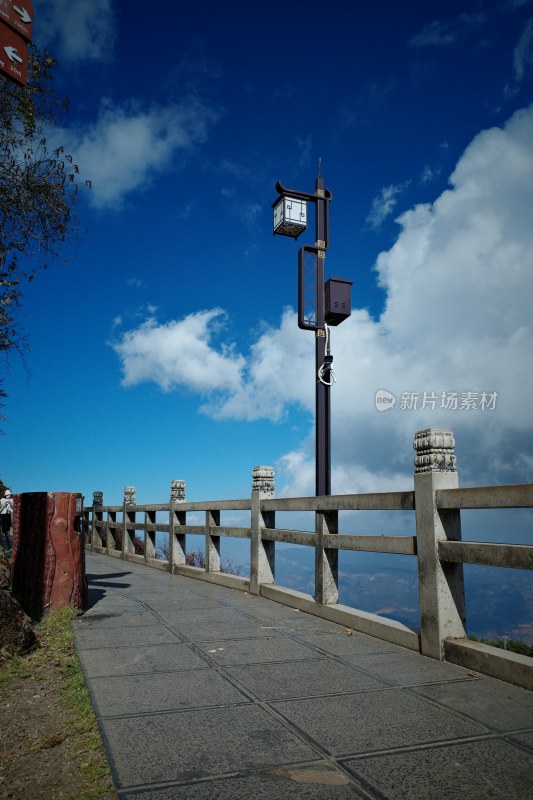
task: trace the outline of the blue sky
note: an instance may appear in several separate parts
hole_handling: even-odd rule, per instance
[[[464,485],[533,480],[533,438],[531,434],[533,254],[533,2],[529,0],[318,2],[280,6],[261,2],[143,4],[137,0],[36,0],[33,39],[57,57],[56,89],[70,98],[70,113],[50,138],[71,153],[93,190],[80,192],[78,212],[87,233],[82,243],[65,248],[65,257],[25,288],[21,317],[31,345],[25,364],[13,353],[2,365],[6,399],[0,475],[16,491],[83,491],[89,502],[95,489],[103,490],[106,503],[120,503],[124,485],[136,485],[139,502],[166,502],[171,479],[186,479],[188,499],[248,497],[254,465],[274,465],[280,495],[314,493],[314,410],[313,335],[296,327],[298,245],[312,242],[312,230],[296,242],[271,234],[275,182],[311,193],[320,157],[325,184],[333,193],[326,273],[353,280],[353,316],[331,334],[337,384],[333,388],[333,493],[402,489],[412,486],[412,434],[426,427],[448,426],[456,433],[459,476]],[[395,406],[386,412],[375,409],[379,389],[395,396]]]

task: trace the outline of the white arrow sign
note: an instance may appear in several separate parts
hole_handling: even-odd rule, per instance
[[[5,46],[4,49],[8,57],[12,61],[16,61],[21,64],[23,63],[23,59],[16,48],[12,46]]]
[[[21,8],[17,6],[13,5],[13,11],[20,15],[21,19],[22,22],[27,24],[31,22],[31,18],[28,12],[25,8]]]

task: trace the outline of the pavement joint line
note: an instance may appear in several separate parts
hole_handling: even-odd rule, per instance
[[[217,710],[231,708],[237,708],[243,706],[249,706],[255,704],[250,700],[247,701],[219,704],[196,705],[191,707],[178,707],[163,709],[118,714],[102,715],[96,714],[97,718],[103,721],[131,719],[150,717],[168,716],[172,714],[202,711],[209,710]]]
[[[400,687],[390,686],[384,686],[382,687],[376,687],[350,690],[320,694],[282,698],[275,698],[267,700],[266,702],[274,704],[290,702],[297,702],[305,700],[322,699],[343,696],[352,696],[362,694],[373,694],[380,693],[397,689]]]
[[[110,680],[126,678],[134,678],[148,675],[152,676],[156,675],[173,674],[180,674],[192,672],[202,672],[211,668],[207,665],[206,666],[171,669],[164,669],[134,672],[123,672],[113,675],[104,674],[98,675],[91,675],[91,680]]]
[[[512,737],[517,735],[516,731],[511,733],[502,734],[500,738],[507,741],[514,746],[522,750],[529,755],[533,754],[533,745],[529,746],[519,741],[512,738]],[[518,735],[522,735],[524,732],[527,733],[533,732],[533,730],[529,730],[525,731],[521,731]]]
[[[391,800],[388,796],[379,791],[377,788],[372,786],[367,779],[361,776],[358,776],[356,772],[348,767],[347,768],[348,772],[354,775],[360,782],[363,787],[369,794],[372,798],[372,800]]]
[[[506,741],[508,734],[500,734],[497,732],[487,732],[489,733],[447,739],[410,745],[392,747],[388,749],[380,749],[354,753],[345,753],[335,756],[339,761],[354,760],[359,760],[403,753],[425,751],[435,749],[442,749],[468,743],[481,743],[487,741]],[[508,742],[513,745],[518,744],[514,742]]]
[[[457,677],[446,679],[446,678],[424,681],[417,683],[407,684],[377,675],[358,664],[348,660],[348,655],[328,654],[328,657],[341,664],[349,667],[359,674],[381,681],[389,687],[407,689],[422,688],[427,686],[448,685],[459,683],[468,683],[482,680],[482,675]],[[396,654],[392,651],[388,653],[378,652],[372,653],[356,654],[358,658],[381,656],[391,658]],[[326,652],[315,646],[311,647],[320,652]],[[296,641],[303,644],[297,637],[291,637]],[[420,696],[419,692],[414,694]]]
[[[299,638],[295,633],[291,634],[287,634],[290,638],[310,649],[321,653],[325,653],[328,657],[336,655],[330,653],[317,645],[304,639]],[[384,655],[395,656],[396,650],[392,650],[388,653],[383,653],[383,651],[376,651],[369,653],[365,654],[374,656],[379,655]],[[301,632],[307,635],[314,635],[314,631],[310,630]],[[344,631],[326,635],[338,635],[341,633],[345,636],[349,635]],[[336,657],[340,657],[338,653]],[[395,646],[399,648],[399,645]],[[406,648],[402,648],[403,651]]]
[[[439,685],[446,685],[458,683],[466,683],[481,679],[478,677],[475,678],[467,676],[461,677],[456,677],[448,679],[444,678],[418,682],[420,683],[406,684],[383,677],[363,668],[359,665],[347,660],[347,656],[332,656],[337,662],[351,668],[358,673],[364,676],[373,678],[381,681],[392,688],[401,688],[405,689]],[[392,653],[388,655],[395,656]]]
[[[118,790],[119,796],[124,793],[132,794],[133,793],[147,790],[152,791],[168,788],[191,787],[201,784],[208,784],[235,778],[240,779],[244,779],[256,776],[267,775],[278,768],[274,765],[226,772],[202,776],[197,778],[181,779],[165,781],[156,781],[152,783],[134,784],[122,788]],[[309,767],[313,767],[317,765],[317,759],[293,762],[282,765],[294,769],[305,769]],[[346,774],[339,764],[335,771],[340,771]],[[353,775],[348,775],[348,777],[353,781]]]
[[[478,677],[459,677],[457,678],[446,679],[426,681],[418,683],[408,684],[398,683],[394,685],[400,688],[411,689],[435,686],[444,685],[444,686],[463,683],[472,683],[481,679]]]
[[[514,729],[503,731],[499,734],[503,737],[508,737],[533,733],[533,728],[529,727],[526,728]],[[528,745],[524,745],[527,749],[533,750],[533,745],[529,746]]]
[[[316,652],[326,654],[326,658],[330,659],[341,665],[346,666],[353,670],[355,673],[381,681],[388,687],[393,688],[398,688],[397,684],[387,679],[376,676],[375,674],[360,668],[358,664],[355,664],[350,661],[343,660],[346,656],[330,653],[307,642],[301,640],[296,636],[288,636],[291,640],[304,645],[311,645],[309,649]],[[391,657],[395,656],[394,652],[382,655],[388,655]],[[381,655],[381,653],[368,654],[371,655]]]
[[[486,722],[481,722],[478,718],[474,717],[466,712],[459,711],[434,698],[422,694],[422,693],[413,691],[413,687],[402,687],[410,696],[422,699],[437,708],[445,711],[463,720],[467,720],[483,726],[489,731],[494,732],[496,736],[507,732],[507,729],[502,728],[498,728]]]

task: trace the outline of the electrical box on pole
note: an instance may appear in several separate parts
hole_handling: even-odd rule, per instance
[[[325,305],[324,317],[327,324],[331,326],[337,326],[351,315],[351,287],[354,283],[349,280],[335,276],[326,281],[324,285],[325,295],[324,301]]]

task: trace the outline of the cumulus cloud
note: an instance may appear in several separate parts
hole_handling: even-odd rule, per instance
[[[135,102],[120,107],[104,101],[96,122],[87,128],[79,126],[61,132],[61,140],[67,151],[73,154],[84,178],[92,181],[92,191],[89,195],[89,200],[95,208],[120,208],[125,198],[134,191],[142,190],[151,185],[152,180],[167,167],[178,152],[184,152],[205,141],[209,128],[216,120],[216,113],[198,101],[191,100],[166,106],[153,106],[145,109]]]
[[[67,62],[87,62],[110,61],[112,57],[116,31],[113,0],[52,0],[47,3],[38,5],[39,23],[38,38],[42,41]]]
[[[244,366],[244,359],[225,344],[217,345],[214,340],[224,321],[225,315],[219,308],[192,314],[179,321],[173,321],[163,324],[158,323],[154,317],[150,317],[136,329],[124,333],[119,341],[112,345],[121,360],[123,373],[122,385],[126,387],[149,381],[155,382],[162,390],[167,391],[182,386],[200,393],[223,390],[230,391],[234,385],[241,383],[241,372]]]
[[[266,419],[277,421],[284,415],[288,405],[296,404],[305,409],[310,409],[315,390],[310,382],[301,379],[308,371],[313,352],[313,337],[300,335],[292,309],[286,309],[283,313],[279,328],[266,327],[260,337],[252,346],[246,362],[246,368],[241,375],[241,381],[231,387],[231,391],[224,399],[218,398],[203,405],[202,410],[218,419],[243,419],[247,420]]]
[[[366,219],[367,224],[374,230],[379,229],[387,217],[392,214],[398,201],[398,198],[405,189],[408,183],[401,183],[403,184],[391,185],[382,188],[378,195],[373,199],[370,211]]]
[[[531,306],[533,298],[533,229],[530,216],[533,205],[533,106],[516,113],[503,128],[494,127],[479,134],[465,151],[450,178],[449,187],[431,204],[419,204],[397,218],[401,230],[393,247],[378,256],[376,275],[387,296],[381,318],[373,319],[365,309],[355,309],[350,318],[332,332],[333,364],[338,380],[332,391],[333,449],[333,492],[400,488],[412,472],[411,438],[418,429],[447,426],[456,432],[462,481],[531,480],[532,439],[531,420],[533,329]],[[202,411],[219,419],[280,419],[293,406],[309,421],[309,436],[299,449],[285,455],[280,462],[283,479],[294,495],[314,492],[312,423],[314,407],[313,336],[297,328],[295,312],[285,309],[278,327],[265,328],[245,356],[210,340],[210,325],[219,319],[220,311],[205,312],[164,326],[152,321],[126,334],[117,350],[123,361],[126,385],[151,379],[167,390],[180,383],[204,394]],[[203,379],[182,375],[180,337],[174,334],[182,328],[191,332],[189,352]],[[381,388],[395,397],[395,406],[384,413],[376,409],[376,392]]]

